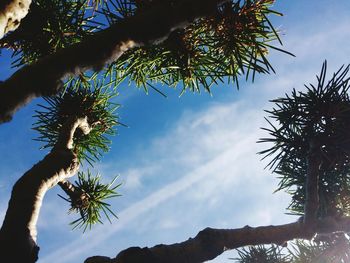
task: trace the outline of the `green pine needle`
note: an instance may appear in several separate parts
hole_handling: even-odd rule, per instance
[[[280,179],[278,190],[285,190],[292,195],[292,201],[289,208],[293,214],[302,215],[304,210],[305,196],[305,183],[307,171],[307,162],[306,158],[308,154],[310,141],[316,138],[321,145],[322,164],[319,170],[319,196],[320,200],[319,217],[338,214],[345,215],[350,215],[350,181],[349,177],[350,171],[350,136],[348,131],[350,126],[349,67],[342,67],[332,76],[330,80],[326,82],[326,71],[327,65],[325,61],[322,68],[320,76],[318,76],[316,85],[310,84],[303,93],[293,90],[291,94],[284,97],[273,100],[275,107],[267,113],[271,114],[268,120],[270,128],[264,128],[270,136],[259,141],[273,145],[269,148],[259,153],[271,159],[268,165]]]
[[[69,0],[65,1],[57,0],[34,0],[31,5],[28,15],[21,21],[21,25],[16,31],[12,32],[0,40],[0,48],[11,48],[15,59],[12,63],[13,66],[17,67],[34,62],[41,58],[80,41],[90,35],[101,27],[99,22],[95,21],[95,16],[90,10],[91,8],[88,3],[88,0]]]
[[[250,246],[245,248],[239,249],[237,249],[238,254],[238,258],[233,258],[234,261],[238,263],[291,263],[290,258],[282,253],[280,248],[274,245],[270,246],[267,246],[259,245],[257,246]]]
[[[270,0],[260,0],[246,1],[234,1],[219,7],[216,15],[214,16],[197,20],[185,29],[173,32],[166,41],[158,45],[145,46],[128,51],[108,68],[107,73],[116,75],[115,82],[119,83],[127,78],[130,83],[134,83],[139,87],[144,87],[147,93],[149,85],[160,84],[171,87],[182,86],[184,91],[189,90],[195,92],[200,92],[202,88],[210,93],[212,85],[225,81],[234,83],[238,86],[238,77],[243,74],[247,79],[251,77],[253,81],[257,73],[267,73],[275,71],[266,57],[269,49],[273,49],[290,54],[270,44],[274,40],[281,41],[277,32],[267,17],[271,14],[281,14],[269,9],[274,1]],[[109,22],[113,24],[124,18],[145,10],[156,4],[170,4],[174,1],[154,1],[142,0],[138,1],[124,0],[109,1],[104,10],[104,14]]]
[[[119,105],[112,103],[111,100],[116,94],[109,91],[109,84],[105,85],[95,80],[89,81],[84,78],[72,80],[67,84],[67,88],[64,93],[54,97],[45,97],[46,105],[39,105],[42,109],[36,112],[37,121],[34,125],[33,129],[39,132],[40,136],[36,140],[43,142],[44,144],[43,148],[52,148],[57,142],[61,128],[67,121],[71,117],[87,117],[89,124],[94,127],[89,134],[85,135],[78,129],[74,135],[74,150],[80,161],[84,160],[91,164],[100,158],[103,152],[107,152],[111,143],[109,137],[116,134],[114,127],[119,124],[117,116],[115,112]]]
[[[87,229],[91,229],[93,225],[99,223],[103,224],[102,220],[103,216],[112,224],[111,216],[112,217],[118,218],[116,214],[110,209],[110,205],[105,200],[116,197],[121,195],[115,191],[122,185],[120,183],[115,185],[116,177],[109,183],[105,184],[101,183],[101,177],[99,174],[94,177],[88,169],[87,174],[80,172],[78,174],[78,179],[73,186],[79,191],[83,193],[87,196],[87,199],[82,206],[76,206],[72,205],[70,212],[75,212],[79,214],[79,218],[70,223],[73,227],[73,229],[78,228],[83,228],[84,233]],[[74,204],[71,199],[67,200],[72,204]]]

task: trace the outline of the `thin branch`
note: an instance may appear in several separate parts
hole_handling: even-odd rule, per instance
[[[1,0],[0,7],[0,40],[4,35],[10,31],[17,29],[20,24],[21,19],[23,19],[27,14],[29,10],[30,5],[32,1],[30,0]]]
[[[85,135],[89,134],[92,129],[88,121],[87,117],[77,118],[79,117],[72,117],[70,118],[69,118],[65,125],[61,128],[58,140],[55,146],[56,147],[69,149],[73,149],[74,143],[74,135],[77,129],[81,130],[81,132]]]
[[[67,180],[62,180],[64,181],[60,181],[58,184],[65,193],[72,199],[77,195],[77,191],[73,184]]]
[[[310,239],[317,233],[330,233],[338,231],[348,232],[350,229],[350,217],[338,218],[340,219],[329,218],[323,219],[318,221],[313,233],[309,233],[307,225],[300,221],[288,224],[273,226],[250,227],[248,226],[237,229],[217,229],[207,228],[199,232],[196,237],[188,239],[187,241],[170,245],[159,245],[149,248],[131,247],[121,252],[113,259],[105,257],[97,256],[86,259],[84,263],[126,263],[141,262],[164,263],[198,263],[213,259],[227,250],[234,249],[249,245],[268,244],[276,244],[280,245],[287,241],[295,239]]]
[[[69,200],[64,198],[65,197],[59,196],[61,197],[67,201],[69,201],[71,205],[71,210],[78,210],[83,208],[89,205],[90,201],[90,197],[87,193],[76,187],[69,181],[67,180],[63,180],[59,182],[58,183],[58,184],[65,193],[69,196]]]
[[[89,69],[100,70],[105,64],[117,59],[126,51],[134,47],[141,46],[147,44],[155,44],[165,40],[171,32],[176,29],[185,27],[196,19],[202,17],[212,14],[217,10],[217,5],[229,0],[183,0],[176,3],[170,10],[161,5],[153,8],[153,9],[126,19],[106,29],[101,31],[81,42],[64,49],[60,50],[56,53],[42,59],[34,64],[23,67],[15,73],[8,79],[0,84],[0,123],[10,121],[14,113],[20,108],[36,97],[55,94],[62,89],[62,80],[69,75],[74,75]]]
[[[305,193],[306,198],[305,202],[304,213],[304,223],[309,226],[309,230],[314,227],[317,220],[319,204],[319,196],[318,192],[319,188],[318,183],[319,185],[319,168],[321,164],[320,151],[320,146],[316,139],[312,139],[310,142],[310,147],[309,152],[307,158],[307,169]]]

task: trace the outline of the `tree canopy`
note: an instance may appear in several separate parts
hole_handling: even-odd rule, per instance
[[[281,47],[281,38],[269,18],[283,15],[273,9],[274,0],[111,0],[23,1],[9,0],[0,5],[0,49],[10,49],[13,58],[12,65],[17,70],[11,77],[0,82],[0,123],[9,122],[18,110],[36,97],[44,97],[44,102],[37,107],[33,126],[43,147],[49,149],[49,153],[22,176],[14,185],[0,234],[0,246],[2,257],[6,262],[36,262],[39,255],[36,225],[44,195],[51,188],[57,185],[63,189],[61,197],[70,204],[69,212],[77,212],[77,219],[70,224],[87,231],[105,219],[110,221],[117,216],[107,199],[119,196],[121,184],[116,177],[110,183],[103,183],[102,176],[95,170],[95,164],[105,152],[109,151],[111,139],[119,125],[117,97],[119,85],[127,83],[143,89],[147,92],[151,89],[165,96],[167,87],[179,89],[179,96],[186,92],[211,92],[216,85],[223,83],[239,88],[239,80],[254,81],[256,75],[276,72],[268,59],[269,51],[274,50],[284,55],[293,55]],[[349,138],[348,134],[350,101],[349,96],[349,66],[344,66],[331,76],[327,77],[327,62],[324,63],[315,83],[308,85],[306,91],[295,90],[281,98],[273,100],[274,108],[268,111],[266,131],[268,135],[259,142],[269,145],[260,154],[269,160],[268,168],[281,179],[277,190],[284,190],[291,195],[290,213],[300,216],[298,221],[282,225],[225,229],[205,228],[195,237],[181,243],[144,248],[132,247],[120,252],[114,259],[96,256],[86,259],[86,263],[103,262],[203,262],[214,258],[228,249],[238,249],[237,262],[349,262],[349,241],[347,235],[350,223],[349,210]]]

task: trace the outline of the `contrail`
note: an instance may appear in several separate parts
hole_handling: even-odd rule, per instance
[[[187,175],[174,182],[167,185],[145,198],[135,203],[118,214],[119,219],[117,223],[111,226],[107,226],[105,232],[102,228],[102,226],[96,228],[84,236],[84,238],[74,241],[39,260],[40,263],[49,263],[56,262],[59,257],[60,263],[75,262],[74,259],[87,251],[91,251],[91,255],[95,254],[92,250],[93,247],[107,239],[133,220],[142,214],[182,192],[194,184],[204,179],[208,176],[213,176],[216,168],[221,166],[223,160],[228,160],[232,164],[236,158],[249,151],[247,144],[251,144],[252,140],[252,136],[247,136],[238,143],[224,152],[214,158],[205,164],[195,169]]]

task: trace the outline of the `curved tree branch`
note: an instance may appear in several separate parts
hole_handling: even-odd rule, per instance
[[[23,19],[27,14],[28,13],[31,2],[31,0],[2,0],[0,4],[0,40],[4,35],[10,31],[17,29],[20,23],[21,19]]]
[[[89,195],[85,192],[74,186],[71,182],[67,180],[63,180],[62,182],[61,180],[58,184],[61,188],[69,197],[71,204],[71,208],[79,208],[89,204]]]
[[[89,124],[87,117],[78,117],[72,116],[74,117],[69,118],[65,125],[60,131],[58,140],[54,148],[54,149],[58,149],[59,148],[72,150],[73,149],[74,141],[74,134],[77,129],[78,129],[85,135],[89,134],[92,129],[92,125]]]
[[[101,31],[81,42],[59,51],[54,54],[42,59],[34,64],[23,67],[15,73],[8,79],[0,84],[0,123],[11,120],[12,116],[16,111],[34,98],[39,96],[56,94],[62,87],[62,80],[66,77],[93,68],[97,70],[102,68],[104,64],[117,59],[126,51],[134,47],[141,46],[147,44],[154,44],[166,39],[169,34],[176,29],[185,27],[195,19],[209,15],[215,12],[217,5],[229,0],[181,0],[175,4],[171,10],[167,9],[162,5],[155,7],[151,10],[126,19],[106,29]]]
[[[315,227],[315,232],[310,234],[308,226],[301,221],[283,225],[271,226],[251,227],[247,226],[237,229],[219,229],[207,228],[199,232],[196,237],[191,238],[184,242],[168,245],[159,245],[149,248],[132,247],[120,252],[113,260],[107,257],[97,256],[86,259],[84,263],[137,263],[141,262],[164,263],[198,263],[213,259],[227,250],[234,249],[249,245],[268,244],[274,243],[279,245],[283,244],[287,241],[297,238],[302,239],[310,239],[317,233],[330,233],[339,231],[346,232],[350,231],[350,217],[342,218],[327,218],[318,221]]]
[[[77,195],[80,195],[80,190],[78,194],[77,192],[78,192],[74,185],[70,182],[67,180],[63,180],[58,183],[58,184],[65,193],[72,199]]]
[[[81,129],[86,132],[90,131],[86,118],[76,118],[69,121],[62,127],[61,132],[62,135],[50,153],[41,161],[35,165],[22,176],[14,185],[8,207],[3,224],[0,230],[0,239],[1,259],[5,262],[12,262],[31,263],[36,261],[39,248],[36,243],[36,238],[37,234],[36,225],[44,196],[46,192],[60,182],[72,176],[77,172],[79,165],[76,154],[72,150],[71,143],[74,133],[77,129]]]

